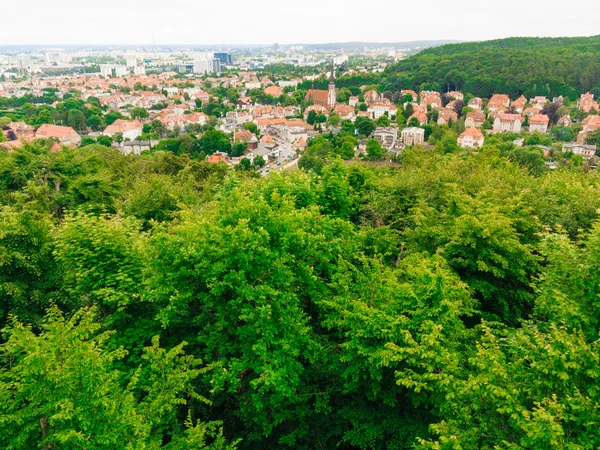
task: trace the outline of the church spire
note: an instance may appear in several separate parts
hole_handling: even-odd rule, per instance
[[[330,82],[334,82],[335,78],[334,75],[334,58],[332,58],[331,65]]]
[[[335,85],[334,68],[334,60],[332,57],[330,79],[328,93],[328,99],[327,106],[329,109],[334,108],[337,102],[337,98]]]

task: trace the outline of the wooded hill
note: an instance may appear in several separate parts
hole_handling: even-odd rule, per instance
[[[135,157],[98,145],[52,152],[40,141],[0,155],[0,448],[7,449],[313,449],[512,449],[597,448],[600,443],[600,302],[600,176],[578,164],[534,175],[491,146],[476,154],[443,144],[434,150],[406,149],[395,169],[343,162],[332,153],[325,157],[318,174],[299,172],[261,176],[161,150]]]
[[[383,90],[396,91],[400,89],[447,91],[456,90],[482,97],[489,98],[495,93],[505,93],[512,97],[543,95],[550,97],[562,95],[574,100],[587,90],[600,96],[600,36],[568,38],[513,38],[489,41],[453,44],[427,49],[386,69],[381,85]]]

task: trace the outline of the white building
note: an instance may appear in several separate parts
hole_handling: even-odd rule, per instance
[[[410,127],[402,130],[401,135],[401,139],[402,143],[408,146],[419,145],[424,143],[424,129],[415,127]]]
[[[460,147],[469,148],[479,148],[483,146],[484,141],[484,137],[481,131],[477,128],[467,128],[458,138],[457,142]]]
[[[494,131],[503,132],[507,132],[520,133],[523,119],[520,115],[514,114],[501,114],[496,117],[494,122],[493,129]]]

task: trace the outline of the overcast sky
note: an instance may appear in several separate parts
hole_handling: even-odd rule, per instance
[[[483,40],[513,36],[586,36],[600,34],[600,0],[571,0],[567,2],[548,0],[456,0],[428,0],[424,1],[376,0],[365,1],[353,0],[166,0],[20,0],[3,9],[0,15],[0,45],[31,44],[49,45],[68,44],[151,44],[154,36],[157,45],[174,44],[272,44],[344,42],[350,41],[389,42],[436,39]]]

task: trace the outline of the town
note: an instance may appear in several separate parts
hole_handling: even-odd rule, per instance
[[[0,76],[0,148],[10,152],[28,142],[43,139],[53,152],[64,146],[81,147],[96,143],[115,148],[124,153],[137,155],[150,150],[185,152],[242,169],[255,170],[263,175],[298,165],[311,169],[310,158],[300,159],[317,137],[343,136],[337,153],[344,159],[395,161],[406,147],[446,145],[450,148],[479,149],[488,145],[510,142],[515,147],[532,146],[538,149],[546,167],[553,168],[574,161],[595,169],[598,159],[596,155],[600,120],[598,103],[589,92],[576,99],[540,96],[512,98],[499,92],[487,99],[456,91],[442,92],[404,89],[396,92],[377,90],[377,83],[354,85],[348,82],[349,77],[373,80],[390,64],[419,49],[367,49],[343,52],[305,51],[300,45],[284,49],[275,46],[257,55],[247,51],[236,55],[224,52],[200,53],[171,52],[147,54],[125,51],[108,55],[50,50],[37,55],[17,54],[0,56],[0,63],[5,67]],[[335,84],[340,79],[344,88]]]

